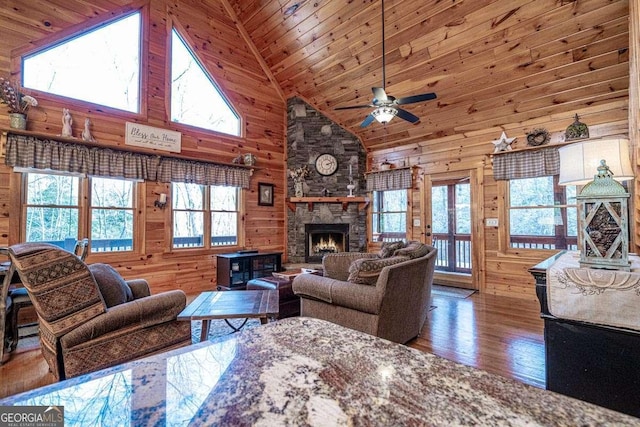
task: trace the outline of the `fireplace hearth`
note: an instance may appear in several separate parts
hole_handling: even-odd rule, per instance
[[[349,224],[333,223],[335,224],[317,224],[305,224],[305,262],[312,263],[317,263],[321,262],[324,255],[331,253],[345,252],[349,251]]]

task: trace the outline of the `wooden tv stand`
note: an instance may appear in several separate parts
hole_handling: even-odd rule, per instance
[[[240,253],[230,253],[217,255],[217,290],[244,290],[248,281],[254,279],[267,276],[271,276],[273,272],[278,272],[282,270],[281,265],[282,252],[248,252]]]

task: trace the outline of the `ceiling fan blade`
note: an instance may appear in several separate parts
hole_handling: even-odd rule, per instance
[[[355,105],[355,106],[337,107],[333,110],[339,110],[356,109],[365,108],[369,108],[376,107],[373,105]]]
[[[384,88],[378,87],[373,87],[372,90],[375,100],[380,101],[384,102],[388,100],[388,98]],[[374,100],[374,105],[375,103],[375,101]]]
[[[395,104],[400,105],[413,103],[426,101],[431,100],[437,98],[436,94],[434,93],[427,93],[423,94],[411,96],[396,99]]]
[[[398,108],[397,109],[397,116],[405,120],[415,124],[416,123],[420,120],[420,118],[405,110]]]
[[[361,124],[360,127],[364,128],[365,127],[372,123],[374,120],[374,116],[371,114],[369,114],[364,120]]]

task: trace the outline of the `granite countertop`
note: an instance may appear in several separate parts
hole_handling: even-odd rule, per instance
[[[261,425],[265,426],[284,425],[381,425],[481,425],[485,426],[538,425],[640,425],[639,419],[446,360],[442,358],[319,320],[301,317],[291,318],[249,329],[223,340],[201,343],[55,384],[1,400],[0,405],[64,405],[65,426],[83,425],[172,425]]]

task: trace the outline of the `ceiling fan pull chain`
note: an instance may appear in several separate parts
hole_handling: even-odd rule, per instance
[[[382,4],[382,89],[386,89],[386,64],[385,43],[385,13],[384,0],[381,0]]]

